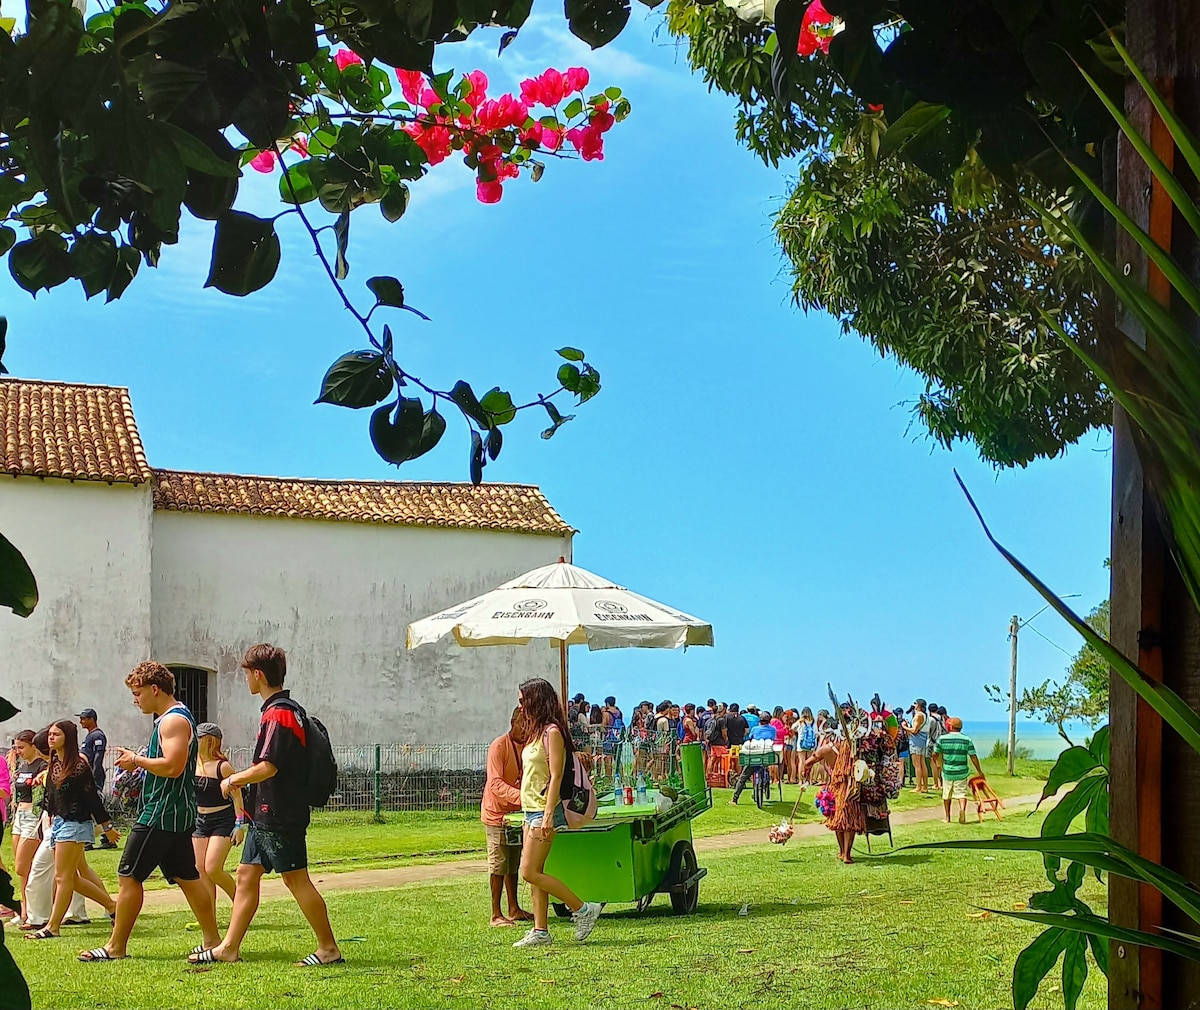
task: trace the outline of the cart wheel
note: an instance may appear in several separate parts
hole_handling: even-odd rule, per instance
[[[643,913],[649,908],[655,897],[655,892],[651,892],[639,899],[636,904],[636,911],[639,915]]]
[[[696,873],[698,865],[693,846],[690,842],[680,841],[672,852],[670,867],[670,878],[673,883],[681,882],[690,878]],[[699,882],[697,881],[681,891],[670,891],[670,897],[673,913],[677,915],[691,914],[696,910],[698,903]]]
[[[762,809],[765,799],[769,797],[769,774],[764,771],[756,771],[754,775],[754,790],[753,794],[755,803],[760,810]]]
[[[570,918],[572,914],[569,908],[564,903],[553,903],[552,908],[557,918]]]

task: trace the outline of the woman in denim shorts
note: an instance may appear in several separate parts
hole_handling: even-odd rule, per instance
[[[85,845],[95,842],[95,823],[100,823],[106,837],[115,844],[118,837],[97,790],[90,764],[79,752],[77,727],[73,721],[64,720],[51,725],[48,730],[48,741],[51,751],[48,767],[45,773],[45,809],[52,817],[49,839],[54,851],[55,875],[54,901],[51,917],[46,926],[27,935],[26,939],[39,940],[58,938],[69,905],[76,890],[109,908],[114,904],[111,897],[87,878],[79,876]]]

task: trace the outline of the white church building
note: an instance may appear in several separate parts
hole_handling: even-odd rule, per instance
[[[325,723],[335,743],[484,742],[506,729],[519,681],[535,675],[557,681],[557,652],[548,647],[464,649],[448,643],[405,651],[406,624],[571,553],[573,532],[536,487],[523,485],[312,480],[152,469],[146,459],[126,388],[2,379],[0,383],[0,529],[24,554],[39,581],[40,604],[26,620],[0,611],[0,693],[24,711],[4,729],[34,728],[94,707],[111,744],[143,745],[149,721],[133,707],[123,678],[138,662],[154,658],[175,670],[180,695],[200,720],[219,722],[231,747],[253,741],[259,702],[248,694],[238,662],[247,646],[265,640],[288,651],[288,685],[298,700]]]

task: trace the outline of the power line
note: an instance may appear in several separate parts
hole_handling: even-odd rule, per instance
[[[1072,659],[1074,658],[1074,654],[1068,651],[1050,639],[1036,628],[1030,627],[1031,630],[1065,655]]]

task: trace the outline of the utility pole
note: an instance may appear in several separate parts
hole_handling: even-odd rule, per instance
[[[1017,678],[1018,634],[1021,624],[1018,615],[1013,615],[1010,623],[1009,634],[1011,646],[1010,673],[1010,681],[1009,685],[1010,701],[1008,740],[1007,774],[1011,777],[1015,775],[1016,725],[1017,703]]]

